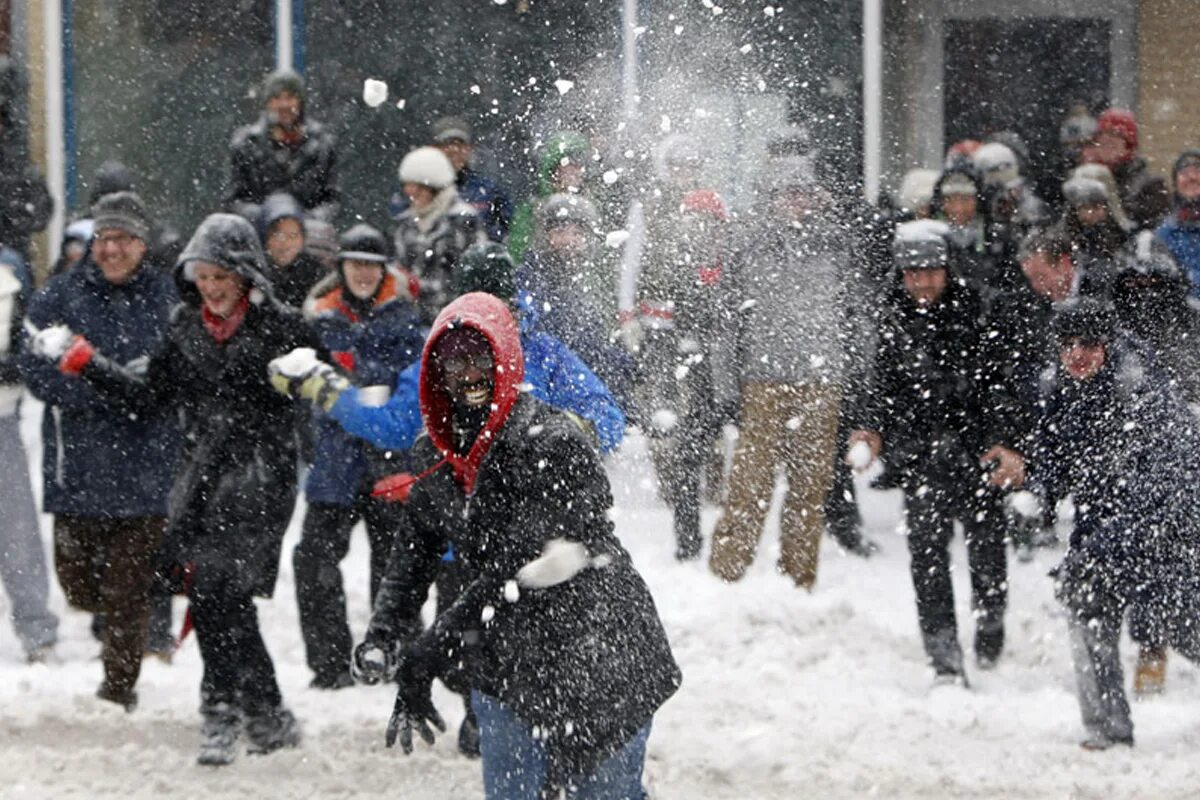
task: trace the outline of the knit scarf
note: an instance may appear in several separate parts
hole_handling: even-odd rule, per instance
[[[250,303],[249,292],[246,292],[235,307],[227,317],[220,317],[212,313],[206,303],[202,308],[202,320],[205,328],[217,343],[223,344],[235,334],[244,319]]]

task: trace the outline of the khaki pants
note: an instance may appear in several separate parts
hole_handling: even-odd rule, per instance
[[[743,386],[739,434],[729,482],[729,501],[713,535],[710,562],[711,571],[726,581],[739,581],[753,560],[771,502],[777,466],[783,465],[787,486],[781,517],[781,553],[778,567],[802,588],[811,589],[816,579],[820,540],[824,529],[823,503],[832,484],[840,394],[836,386],[757,382]]]
[[[132,691],[139,675],[147,635],[154,559],[163,537],[166,521],[163,517],[112,519],[56,515],[54,523],[55,565],[60,584],[69,603],[77,609],[105,615],[102,655],[106,682],[114,694],[125,695]]]

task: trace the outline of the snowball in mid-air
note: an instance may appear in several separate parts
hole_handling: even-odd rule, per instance
[[[363,99],[365,104],[370,107],[374,108],[379,106],[386,101],[388,94],[388,86],[386,82],[370,78],[364,80],[363,89]]]
[[[854,469],[861,470],[865,469],[871,464],[873,457],[870,446],[866,442],[860,441],[854,444],[850,449],[848,455],[849,462]]]
[[[554,84],[560,95],[565,95],[574,88],[574,82],[569,80],[562,79],[554,80]]]
[[[623,245],[630,237],[630,232],[624,229],[607,232],[605,239],[605,243],[607,247],[615,249]]]

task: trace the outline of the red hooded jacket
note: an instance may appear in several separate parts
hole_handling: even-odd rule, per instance
[[[452,468],[458,483],[468,495],[473,492],[478,469],[497,434],[505,423],[519,395],[524,376],[524,362],[518,326],[506,303],[490,294],[476,292],[461,296],[444,308],[435,320],[422,352],[419,386],[419,400],[425,428],[432,442]],[[482,334],[490,344],[494,362],[492,408],[490,416],[467,454],[459,455],[454,452],[453,411],[450,398],[442,385],[440,373],[431,358],[438,339],[449,330],[462,327],[471,328]]]

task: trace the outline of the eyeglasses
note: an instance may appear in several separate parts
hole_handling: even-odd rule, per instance
[[[477,353],[468,355],[450,357],[441,361],[441,365],[444,373],[457,375],[464,373],[472,368],[482,372],[490,372],[495,364],[491,353]]]
[[[127,233],[116,233],[114,234],[96,235],[93,239],[94,245],[109,244],[122,248],[128,245],[137,238]]]

